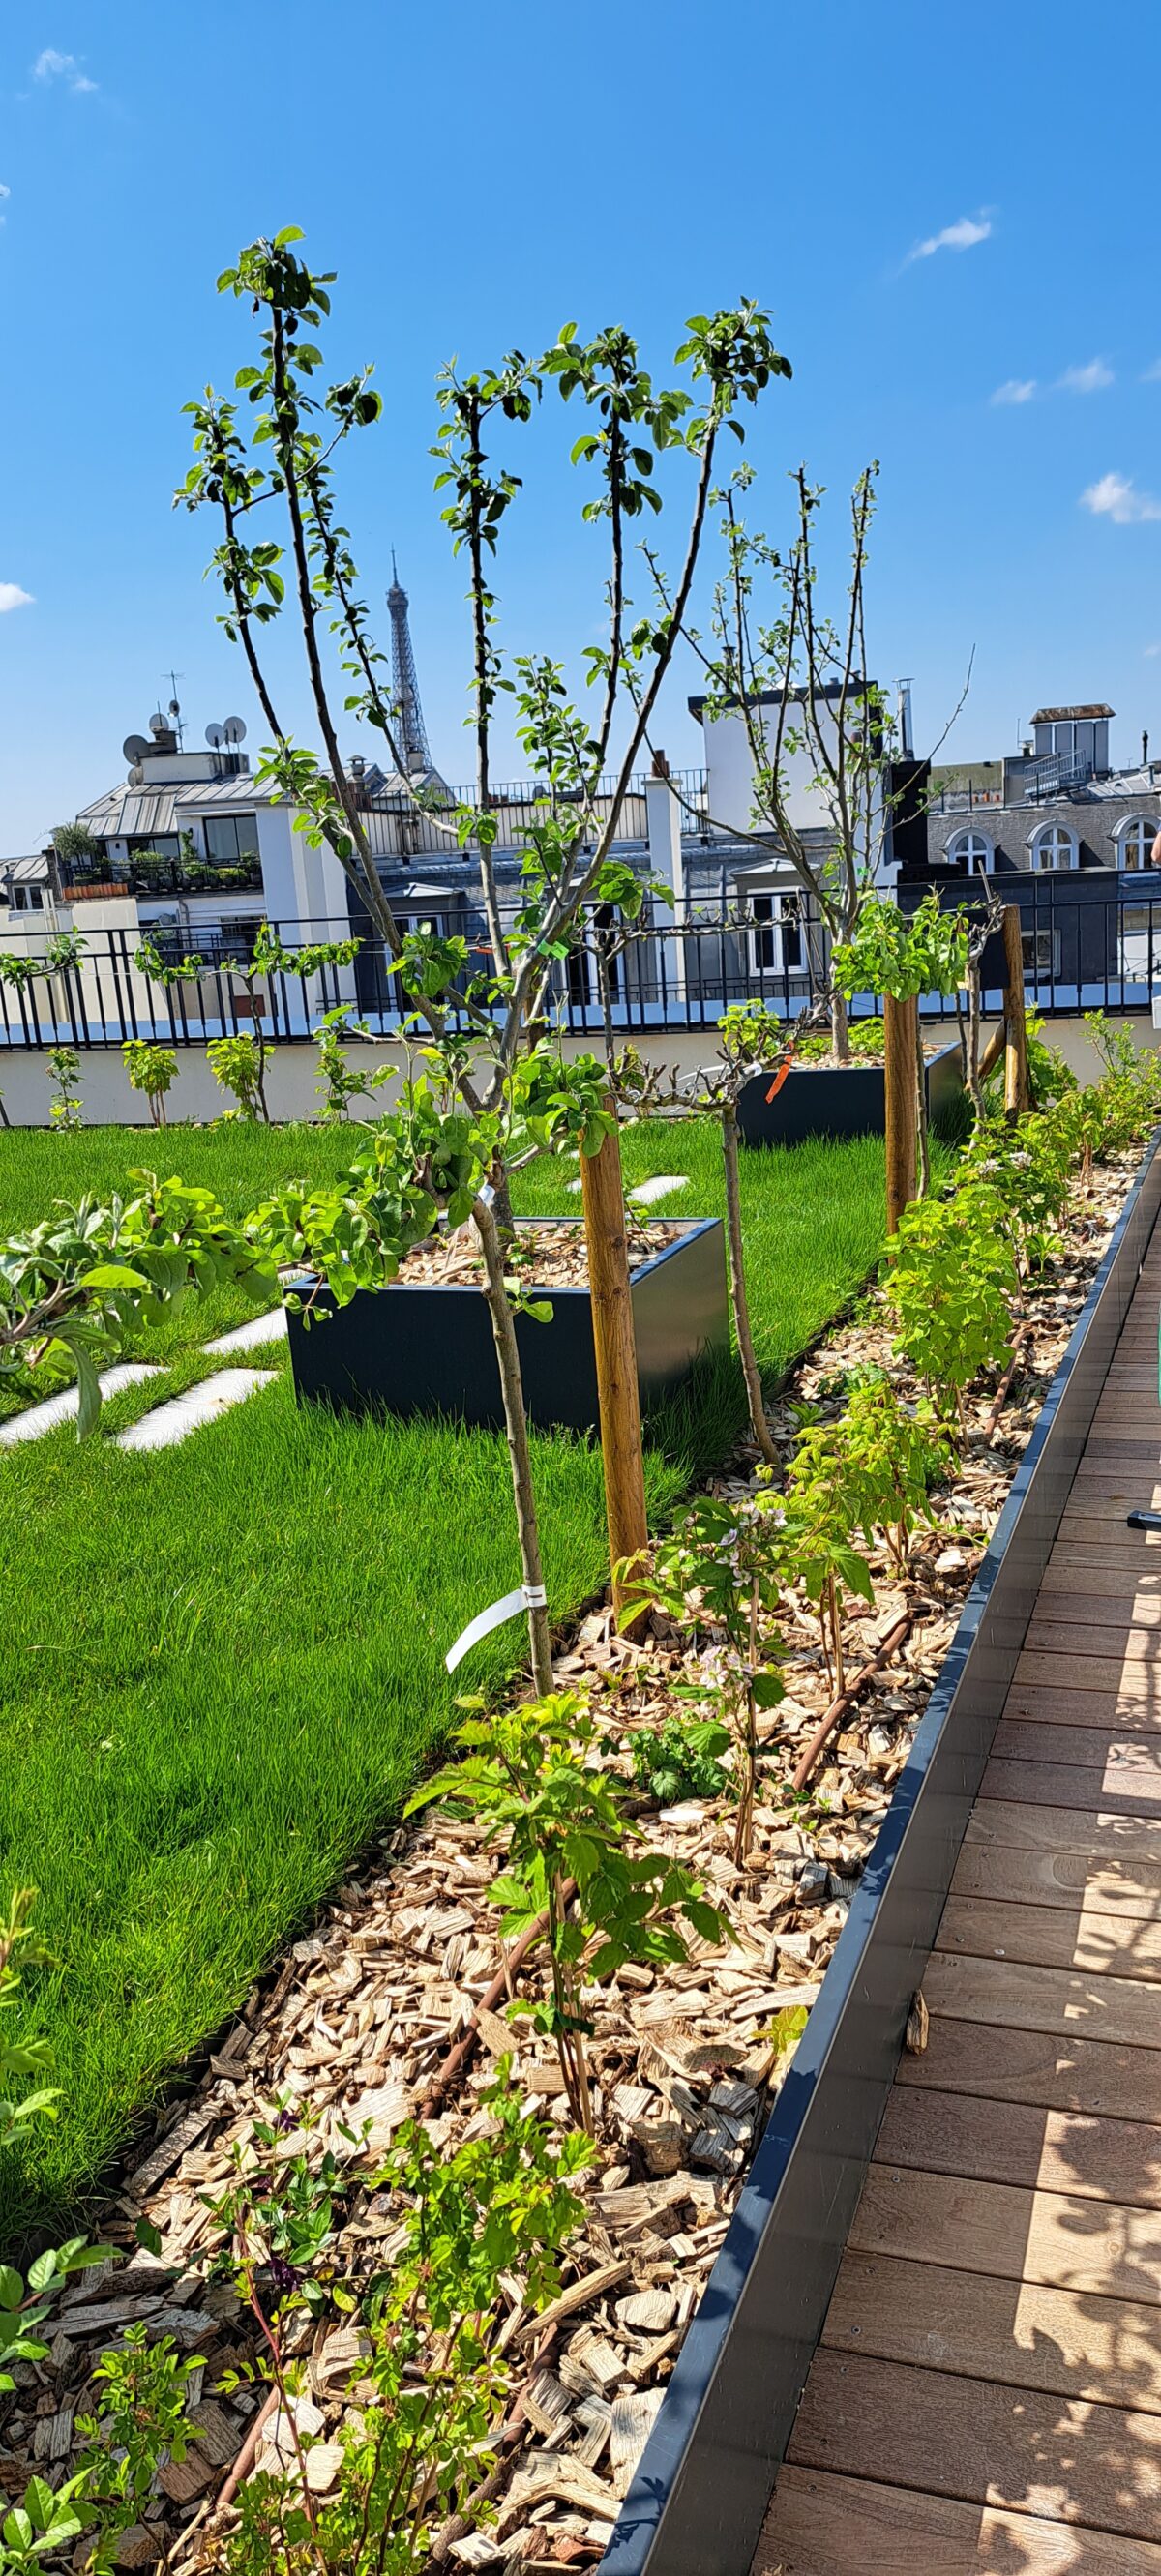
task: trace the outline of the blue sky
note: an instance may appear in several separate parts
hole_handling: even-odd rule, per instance
[[[623,0],[402,9],[392,0],[206,0],[183,12],[121,0],[7,0],[0,32],[0,265],[5,396],[0,412],[0,856],[18,853],[121,774],[121,738],[144,724],[173,665],[193,735],[235,709],[261,729],[202,572],[211,531],[169,507],[188,454],[182,402],[247,356],[245,313],[214,293],[215,276],[247,238],[297,221],[316,264],[337,268],[332,372],[373,357],[388,416],[361,445],[344,495],[368,592],[382,593],[394,542],[409,591],[428,731],[446,776],[466,775],[464,588],[431,497],[432,381],[441,362],[540,346],[564,319],[627,322],[661,370],[688,314],[751,293],[769,306],[795,381],[773,389],[748,444],[760,478],[752,515],[785,527],[789,470],[803,457],[839,506],[868,456],[883,466],[870,584],[872,665],[883,680],[912,673],[919,748],[947,721],[975,645],[974,685],[949,747],[966,758],[1012,748],[1037,702],[1108,697],[1118,757],[1135,757],[1143,724],[1161,755],[1161,306],[1148,144],[1161,64],[1161,16],[1141,7],[978,3],[970,15],[904,0],[881,14],[838,0],[821,12],[739,0],[631,12]],[[574,657],[600,626],[602,564],[563,458],[574,427],[554,406],[527,451],[527,482],[499,574],[509,641]],[[290,635],[273,657],[291,723],[311,731]],[[672,760],[698,757],[680,685],[659,728]]]

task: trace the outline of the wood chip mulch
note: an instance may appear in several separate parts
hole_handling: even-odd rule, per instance
[[[591,2059],[601,2155],[584,2189],[586,2224],[566,2252],[563,2295],[545,2315],[527,2314],[514,2276],[499,2334],[522,2389],[523,2434],[488,2523],[449,2541],[446,2564],[473,2569],[591,2566],[601,2557],[791,2054],[771,2063],[771,2020],[816,1995],[982,1554],[1136,1167],[1130,1157],[1096,1174],[1093,1197],[1078,1202],[1043,1284],[1028,1301],[1031,1325],[997,1429],[987,1429],[995,1385],[972,1397],[959,1470],[933,1498],[935,1526],[920,1526],[904,1576],[879,1557],[875,1606],[856,1605],[844,1638],[848,1670],[865,1661],[905,1611],[914,1624],[824,1752],[804,1799],[790,1792],[791,1773],[831,1697],[815,1614],[792,1598],[785,1607],[787,1699],[771,1717],[762,1756],[752,1855],[741,1871],[731,1859],[732,1805],[692,1801],[649,1818],[650,1838],[696,1869],[737,1936],[728,1951],[693,1943],[685,1965],[628,1969],[600,1995]],[[161,2251],[83,2275],[57,2306],[48,2361],[14,2368],[18,2386],[0,2420],[0,2485],[11,2497],[31,2472],[66,2475],[94,2359],[134,2320],[206,2357],[195,2410],[204,2438],[162,2471],[143,2520],[121,2546],[123,2565],[210,2563],[228,2518],[214,2502],[258,2409],[258,2394],[214,2395],[222,2371],[255,2358],[252,2334],[230,2288],[208,2276],[216,2237],[208,2205],[229,2186],[232,2152],[275,2105],[309,2105],[318,2125],[285,2145],[354,2160],[341,2262],[354,2281],[389,2261],[393,2219],[345,2132],[368,2121],[370,2159],[417,2106],[497,1969],[495,1918],[486,1896],[497,1865],[475,1826],[434,1813],[385,1837],[276,1969],[255,1986],[192,2093],[162,2111],[98,2222],[101,2236],[130,2246],[142,2215],[160,2231]],[[698,1659],[665,1634],[637,1645],[616,1636],[607,1608],[590,1614],[556,1660],[558,1679],[591,1693],[609,1763],[628,1776],[627,1739],[674,1708],[673,1685],[696,1678]],[[343,2419],[357,2404],[365,2338],[339,2317],[299,2325],[306,2391],[297,2412],[311,2480],[324,2495],[337,2476]],[[487,2122],[477,2096],[514,2040],[519,2081],[552,2121],[567,2119],[555,2057],[526,2026],[487,2015],[468,2075],[430,2126],[450,2148]],[[801,1406],[838,1411],[846,1370],[889,1357],[889,1334],[874,1294],[803,1363],[770,1417],[781,1454],[791,1455]],[[276,2465],[288,2433],[272,2417],[257,2450],[258,2466]],[[715,1489],[749,1492],[755,1464],[743,1453]],[[919,1393],[892,1360],[898,1392]]]

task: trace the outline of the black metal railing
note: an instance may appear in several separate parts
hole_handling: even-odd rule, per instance
[[[256,976],[252,963],[256,920],[201,931],[107,929],[85,935],[82,915],[78,935],[57,944],[39,919],[0,942],[0,1051],[69,1043],[82,1048],[116,1047],[134,1036],[189,1047],[260,1024],[274,1043],[309,1041],[324,1012],[342,1004],[376,1036],[390,1035],[401,1023],[400,993],[381,942],[367,932],[351,966],[328,966],[307,977],[291,972]],[[788,1022],[801,1013],[825,964],[826,935],[801,897],[764,897],[761,908],[687,914],[679,923],[663,912],[629,934],[589,924],[570,955],[552,964],[548,1007],[554,1023],[570,1034],[595,1036],[607,1025],[625,1036],[684,1030],[712,1032],[728,1005],[756,999]],[[1120,1013],[1148,1012],[1161,988],[1161,875],[1094,873],[1076,876],[1015,875],[995,887],[1022,912],[1027,1004],[1050,1017],[1098,1009]],[[350,936],[349,921],[293,921],[273,924],[288,949]],[[984,953],[983,1002],[990,1015],[1002,1007],[1003,955],[998,935]],[[472,968],[486,969],[492,952],[468,924]],[[942,887],[944,902],[978,898],[976,880]],[[926,1016],[955,1018],[955,1002],[929,1000]],[[855,997],[855,1018],[878,1011],[871,992]],[[196,974],[180,972],[187,944],[202,961]]]
[[[109,891],[147,897],[171,894],[225,893],[259,889],[262,885],[261,861],[256,852],[229,862],[196,859],[184,861],[160,856],[131,857],[116,867],[107,857],[59,861],[62,894],[66,900],[82,900]]]

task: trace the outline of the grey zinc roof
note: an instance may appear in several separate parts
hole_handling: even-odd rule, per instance
[[[279,791],[274,784],[260,784],[248,770],[219,779],[192,783],[175,791],[176,805],[181,813],[242,810],[279,801]]]
[[[250,773],[239,773],[221,780],[172,785],[150,789],[133,787],[128,784],[112,789],[81,812],[78,818],[101,837],[149,837],[178,831],[183,818],[207,811],[238,811],[275,801],[277,789],[257,785]]]

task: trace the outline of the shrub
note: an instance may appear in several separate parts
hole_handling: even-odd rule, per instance
[[[247,1032],[218,1039],[207,1046],[207,1058],[219,1088],[233,1095],[239,1106],[230,1114],[248,1120],[269,1119],[264,1090],[264,1052],[259,1040]]]
[[[147,1096],[152,1124],[159,1126],[167,1125],[165,1099],[177,1072],[177,1058],[174,1050],[140,1039],[130,1039],[124,1043],[121,1050],[131,1088]]]
[[[82,1124],[82,1105],[79,1093],[73,1087],[79,1082],[80,1060],[78,1051],[70,1045],[56,1045],[48,1050],[47,1065],[57,1091],[50,1105],[50,1118],[52,1126],[66,1132],[76,1131]]]
[[[898,1325],[895,1351],[907,1358],[925,1383],[940,1418],[963,1417],[962,1392],[984,1368],[1004,1368],[1012,1353],[1012,1308],[1019,1282],[1001,1194],[984,1180],[947,1198],[915,1202],[902,1212],[896,1258],[885,1282],[885,1297]]]
[[[481,1817],[489,1839],[506,1842],[506,1866],[489,1893],[501,1909],[503,1937],[519,1936],[544,1914],[552,1991],[541,2005],[527,2008],[536,2027],[552,2034],[573,2115],[589,2135],[593,2133],[581,2000],[581,1982],[609,1978],[627,1961],[654,1963],[686,1956],[682,1922],[706,1941],[724,1938],[722,1921],[691,1874],[660,1852],[637,1848],[641,1836],[625,1815],[623,1785],[590,1764],[596,1730],[590,1711],[575,1694],[559,1693],[482,1718],[472,1716],[456,1732],[464,1758],[436,1774],[410,1799],[408,1814],[438,1798]]]

